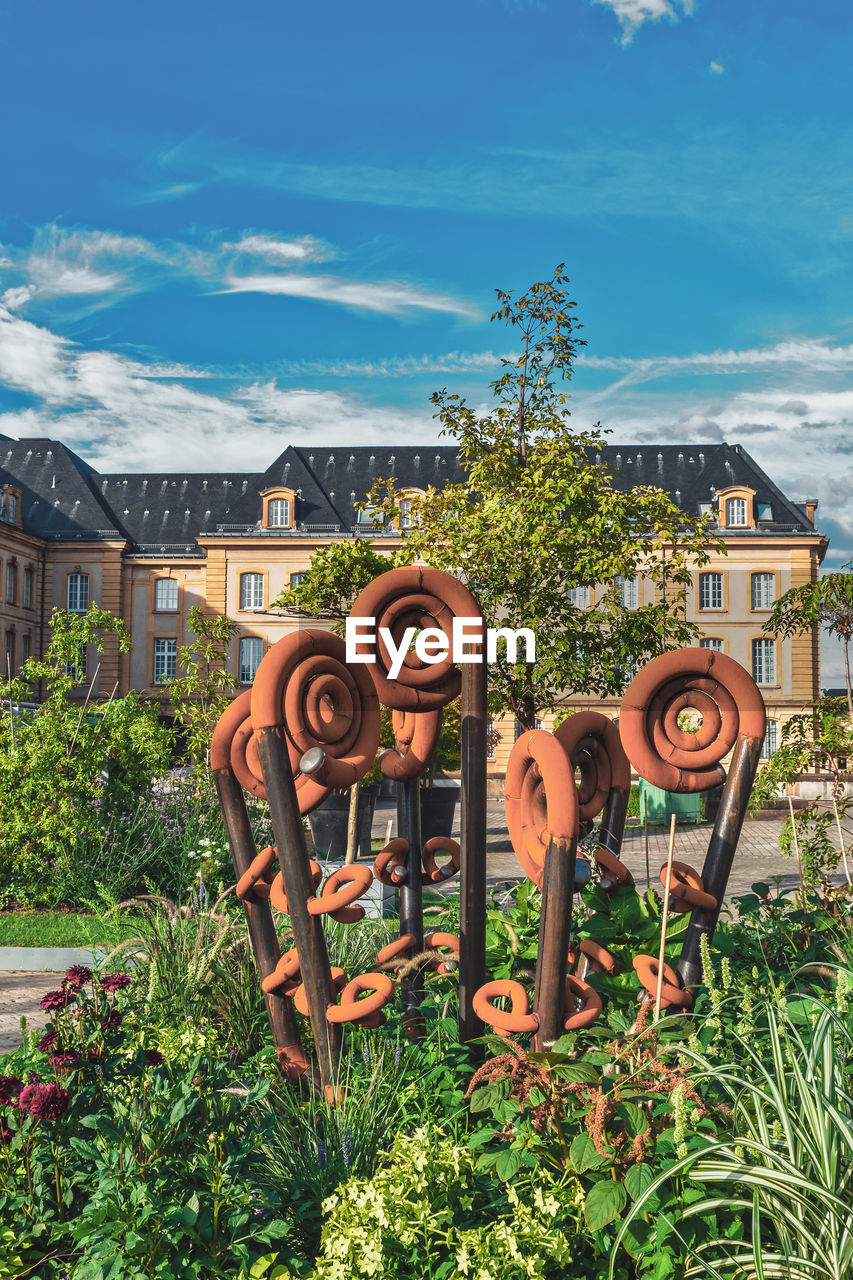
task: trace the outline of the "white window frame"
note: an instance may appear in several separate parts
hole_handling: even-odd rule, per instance
[[[23,573],[22,600],[22,607],[29,609],[33,607],[34,572],[31,567],[25,567]]]
[[[86,679],[88,666],[88,655],[86,646],[81,644],[79,650],[78,663],[70,662],[65,663],[65,674],[70,677],[80,682]]]
[[[716,652],[724,652],[724,643],[722,639],[718,637],[702,637],[699,642],[699,647],[703,649],[710,650]]]
[[[761,750],[761,760],[769,760],[778,749],[779,745],[779,722],[774,719],[768,719],[766,723],[766,730]]]
[[[156,579],[155,586],[155,611],[174,613],[178,612],[179,604],[179,587],[177,579],[170,577],[161,577]],[[168,600],[165,604],[161,599],[161,595],[168,595]],[[175,603],[169,603],[173,599]]]
[[[269,500],[267,508],[267,528],[286,528],[291,526],[290,499],[279,497]]]
[[[578,586],[567,589],[567,599],[572,606],[580,611],[584,611],[590,609],[591,595],[590,586]]]
[[[726,526],[731,528],[747,526],[747,503],[745,498],[739,497],[727,498],[725,503],[726,515]]]
[[[751,607],[753,611],[766,610],[772,609],[776,598],[776,586],[775,575],[771,572],[761,571],[751,573],[750,584]]]
[[[17,605],[18,583],[18,568],[17,564],[10,561],[7,565],[6,580],[6,603],[12,605]]]
[[[153,660],[153,684],[162,684],[177,677],[177,638],[157,637],[154,639]]]
[[[721,611],[724,607],[724,585],[722,573],[711,571],[699,573],[699,609]],[[713,603],[718,597],[719,603]]]
[[[249,610],[262,609],[264,605],[264,574],[253,571],[248,571],[240,574],[239,585],[240,606],[241,610]]]
[[[6,497],[6,519],[8,523],[15,524],[17,517],[17,495],[13,493],[8,493]]]
[[[300,585],[307,575],[307,571],[298,571],[290,574],[289,579],[289,586],[292,588]]]
[[[776,642],[772,639],[762,638],[754,638],[751,645],[752,675],[756,684],[760,686],[775,686],[777,682]]]
[[[79,613],[86,613],[89,607],[90,593],[90,583],[88,574],[79,572],[69,574],[67,581],[66,607],[68,612]]]
[[[240,684],[251,685],[263,657],[264,649],[264,643],[262,637],[252,636],[244,636],[239,639],[238,652],[238,677]],[[256,657],[253,666],[250,658],[243,656],[252,652]]]
[[[639,580],[637,575],[627,578],[620,575],[615,579],[623,608],[633,611],[639,608]]]

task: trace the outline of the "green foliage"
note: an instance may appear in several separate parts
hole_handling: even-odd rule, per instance
[[[491,386],[497,402],[490,412],[480,414],[457,395],[442,391],[432,397],[443,432],[457,441],[465,479],[411,499],[412,524],[406,535],[407,553],[460,577],[477,596],[489,626],[531,627],[538,641],[536,664],[510,663],[503,647],[491,669],[490,707],[493,713],[511,712],[528,728],[537,716],[578,691],[598,697],[620,693],[640,662],[692,641],[697,629],[685,620],[683,607],[693,567],[708,560],[708,546],[717,545],[706,520],[697,520],[676,506],[662,490],[642,485],[621,493],[596,455],[604,441],[599,429],[572,434],[567,427],[566,394],[558,388],[569,376],[578,341],[562,265],[550,281],[536,284],[521,298],[498,292],[500,307],[492,318],[516,328],[522,342],[519,357],[503,360],[504,372]],[[642,572],[656,588],[657,601],[633,610],[623,608],[616,581]],[[386,519],[397,517],[399,497],[393,476],[376,482],[368,500]],[[593,588],[598,584],[610,584],[590,610],[574,606],[572,588]]]
[[[801,634],[820,625],[843,641],[848,713],[853,726],[853,690],[851,686],[850,645],[853,638],[853,575],[850,571],[853,560],[843,566],[841,571],[824,575],[815,582],[789,589],[776,602],[763,628],[769,635],[788,636]]]
[[[133,806],[137,791],[146,785],[150,773],[166,766],[170,747],[170,732],[158,721],[155,709],[143,703],[135,692],[103,704],[74,704],[67,695],[85,683],[79,664],[81,650],[91,646],[102,654],[107,636],[115,636],[121,652],[129,650],[130,642],[124,622],[92,604],[82,616],[55,609],[51,617],[51,640],[43,659],[28,659],[19,677],[5,686],[10,705],[26,701],[35,686],[41,688],[45,699],[36,709],[0,716],[0,859],[5,871],[0,902],[59,902],[69,877],[75,876],[74,855],[80,847],[97,847],[105,821],[113,820]]]
[[[581,1240],[580,1198],[576,1188],[541,1171],[504,1184],[476,1172],[473,1153],[432,1128],[424,1127],[395,1140],[387,1165],[369,1179],[352,1179],[328,1198],[321,1248],[312,1276],[319,1280],[355,1280],[359,1277],[406,1280],[461,1280],[465,1277],[488,1276],[494,1280],[554,1280],[567,1274],[588,1275],[585,1244]]]
[[[198,777],[208,779],[207,763],[211,736],[218,720],[234,696],[238,686],[236,677],[227,669],[232,641],[239,630],[237,624],[220,615],[207,615],[200,606],[193,606],[188,613],[187,628],[196,637],[191,645],[181,645],[178,654],[178,667],[184,674],[166,682],[167,697],[173,709],[176,722],[182,728],[186,744],[186,755]]]
[[[286,588],[273,604],[299,617],[334,621],[333,631],[343,635],[343,624],[357,595],[379,575],[412,559],[406,548],[381,554],[374,550],[368,537],[357,537],[321,546],[315,551],[302,581],[297,585]]]

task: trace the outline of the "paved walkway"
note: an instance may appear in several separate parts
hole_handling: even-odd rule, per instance
[[[48,1019],[48,1014],[39,1009],[39,1001],[46,992],[57,988],[60,984],[62,974],[25,971],[0,972],[0,1055],[7,1054],[21,1044],[21,1017],[26,1016],[27,1030],[44,1026]]]

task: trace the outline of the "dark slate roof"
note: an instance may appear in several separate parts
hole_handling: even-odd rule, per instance
[[[363,499],[377,478],[394,476],[401,487],[424,489],[463,479],[456,447],[428,444],[380,447],[288,448],[263,472],[193,473],[189,472],[100,474],[61,443],[45,439],[13,440],[0,438],[0,481],[20,484],[24,527],[46,539],[123,537],[140,553],[199,554],[196,538],[206,535],[258,534],[268,537],[293,537],[292,531],[261,530],[261,492],[280,484],[297,491],[296,532],[359,532],[356,502]],[[700,503],[712,503],[717,492],[739,483],[756,490],[756,503],[768,509],[758,531],[815,533],[803,507],[787,498],[739,445],[607,445],[597,457],[613,471],[615,485],[621,489],[640,484],[664,488],[686,512],[696,513]],[[729,531],[740,536],[755,536],[751,530]],[[373,526],[362,524],[361,531],[374,533]]]

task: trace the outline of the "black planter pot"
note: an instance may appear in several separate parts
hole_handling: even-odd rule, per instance
[[[437,785],[421,789],[420,797],[422,839],[424,843],[435,836],[451,836],[456,806],[461,787],[454,785]]]
[[[348,792],[334,792],[307,816],[315,851],[321,859],[341,862],[345,859],[347,844],[347,833],[350,797]],[[357,856],[367,859],[371,857],[371,830],[378,789],[377,784],[371,784],[366,787],[359,788],[358,805]]]

